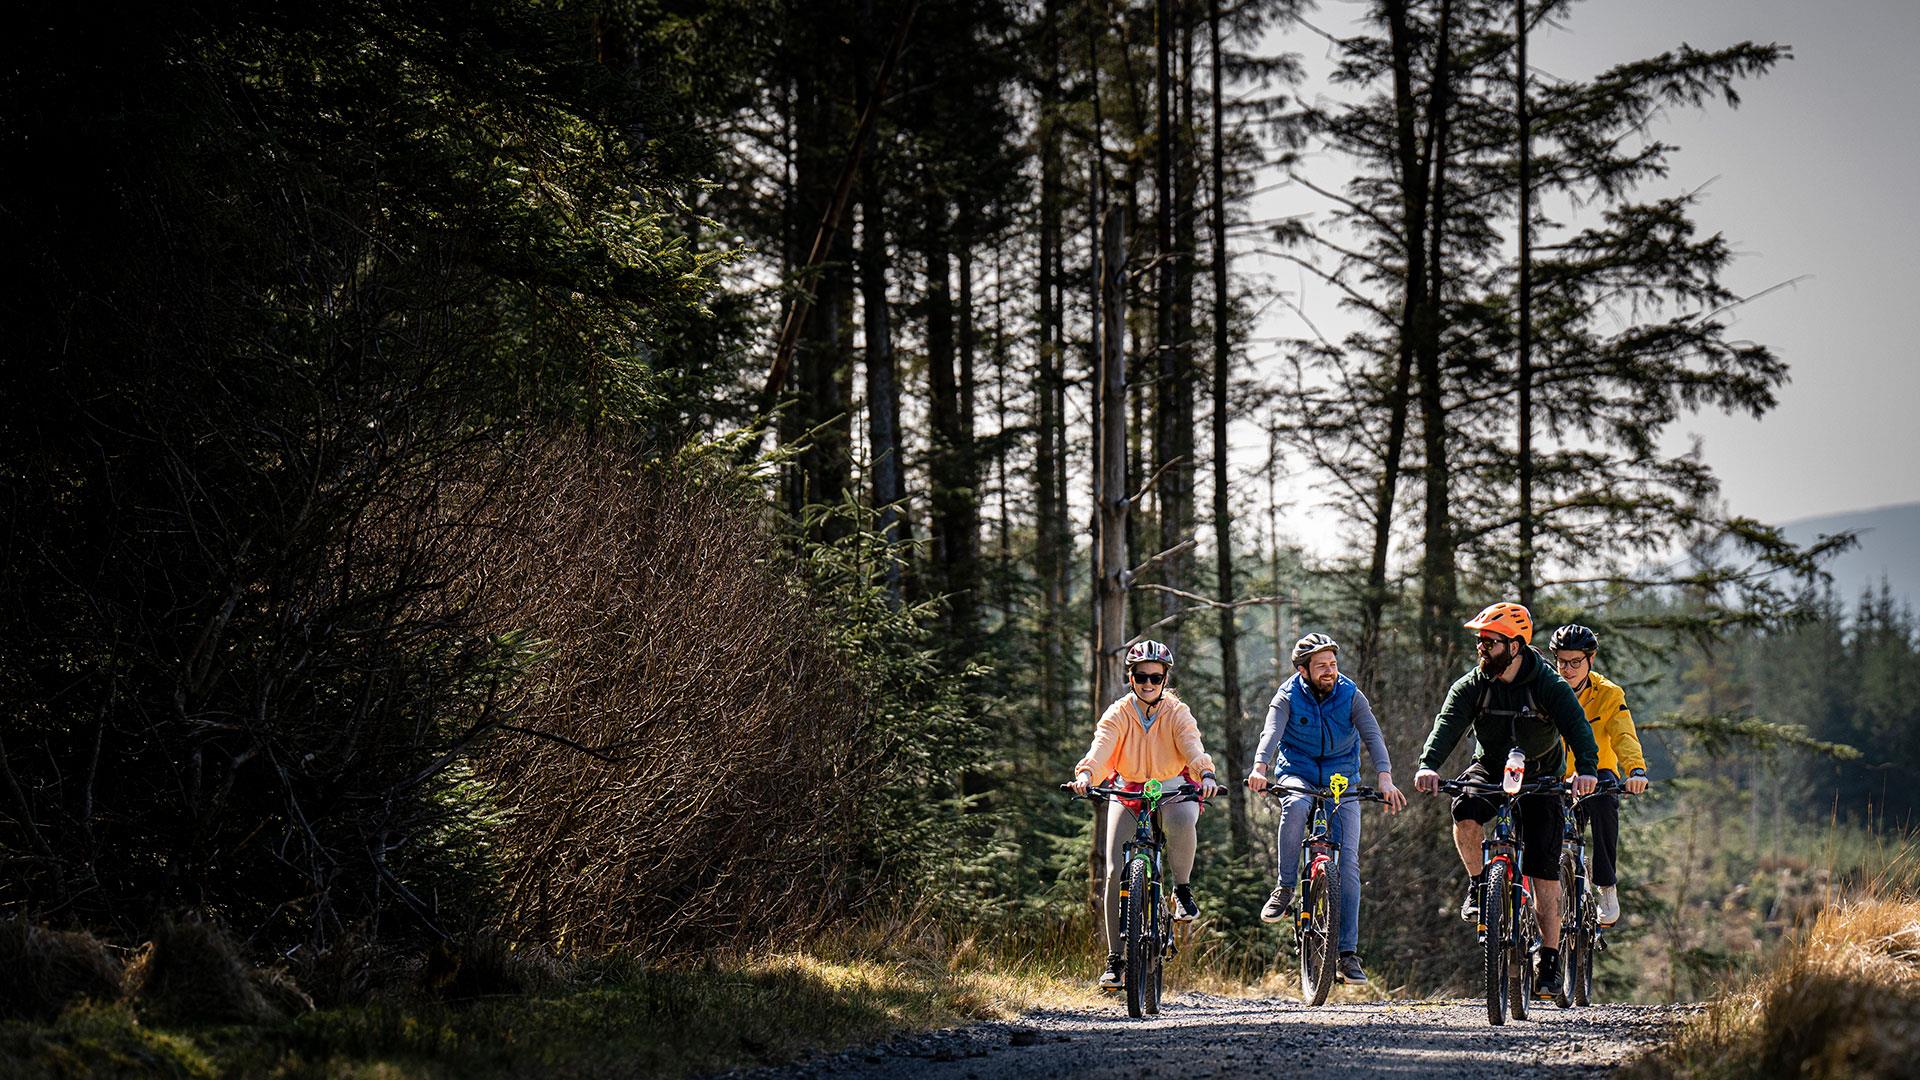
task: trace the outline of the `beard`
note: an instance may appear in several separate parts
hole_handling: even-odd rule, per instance
[[[1478,659],[1478,665],[1482,673],[1491,676],[1497,676],[1504,671],[1513,661],[1515,653],[1511,645],[1505,645],[1498,652],[1482,654]]]
[[[1337,683],[1338,676],[1337,672],[1328,674],[1323,677],[1318,677],[1310,679],[1311,684],[1314,688],[1322,693],[1330,692]]]

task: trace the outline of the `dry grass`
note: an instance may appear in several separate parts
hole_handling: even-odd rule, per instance
[[[312,1006],[291,980],[277,973],[256,968],[246,960],[230,937],[218,928],[197,920],[166,921],[128,966],[125,975],[126,993],[143,1015],[170,1021],[223,1021],[267,1024]]]
[[[17,919],[0,922],[0,1017],[50,1018],[83,998],[109,1003],[120,997],[121,967],[103,944],[89,935],[49,930]]]
[[[1796,1076],[1810,1080],[1912,1076],[1920,1054],[1920,895],[1882,888],[1884,894],[1844,903],[1824,911],[1771,968],[1720,999],[1670,1046],[1636,1064],[1626,1075],[1645,1078],[1679,1076],[1710,1080]]]

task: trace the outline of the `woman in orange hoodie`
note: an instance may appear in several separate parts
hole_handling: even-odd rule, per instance
[[[1192,711],[1166,685],[1174,661],[1171,649],[1163,643],[1146,639],[1133,645],[1126,656],[1130,692],[1111,705],[1099,720],[1089,751],[1076,766],[1072,788],[1083,796],[1090,786],[1107,786],[1114,780],[1136,789],[1155,779],[1172,788],[1187,782],[1198,787],[1203,798],[1211,798],[1218,790],[1213,763],[1204,748]],[[1189,883],[1197,845],[1198,802],[1169,804],[1160,812],[1167,845],[1166,868],[1174,884],[1175,918],[1188,921],[1199,916]],[[1109,950],[1107,970],[1099,982],[1104,989],[1122,986],[1123,962],[1118,921],[1118,896],[1121,885],[1120,856],[1133,821],[1129,813],[1108,813],[1103,847],[1106,854],[1105,927]]]

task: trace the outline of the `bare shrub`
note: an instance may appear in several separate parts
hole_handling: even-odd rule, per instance
[[[284,1019],[286,1002],[305,999],[285,986],[286,976],[261,973],[248,963],[233,940],[223,930],[196,919],[164,922],[149,943],[142,948],[126,970],[126,992],[143,1014],[172,1021],[230,1021],[262,1023]]]
[[[510,517],[494,535],[468,586],[500,606],[501,617],[536,638],[544,661],[515,709],[514,738],[490,742],[478,765],[503,816],[499,835],[505,880],[504,933],[568,950],[626,949],[644,955],[684,954],[814,926],[841,910],[849,894],[842,866],[861,841],[863,788],[878,777],[864,693],[835,653],[754,500],[665,467],[628,468],[613,455],[558,448],[528,461]]]
[[[110,1002],[119,998],[121,966],[102,943],[88,934],[49,930],[22,920],[0,921],[0,1017],[49,1018],[82,999]]]

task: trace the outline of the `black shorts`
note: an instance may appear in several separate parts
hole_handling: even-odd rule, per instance
[[[1523,847],[1522,874],[1532,877],[1558,881],[1558,865],[1563,843],[1563,806],[1558,794],[1542,793],[1522,796],[1518,799],[1514,814]],[[1453,820],[1471,820],[1484,825],[1492,820],[1497,812],[1497,797],[1489,795],[1459,795],[1452,801]],[[1465,782],[1494,785],[1499,782],[1499,774],[1476,761],[1456,779]],[[1536,779],[1529,773],[1528,780]]]

